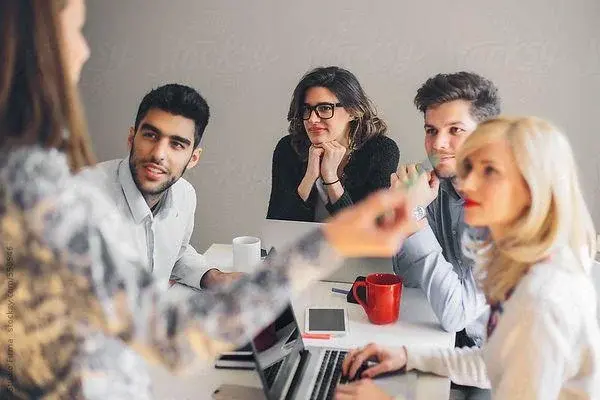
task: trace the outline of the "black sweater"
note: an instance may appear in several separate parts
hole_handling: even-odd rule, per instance
[[[332,215],[338,211],[363,199],[369,194],[381,188],[387,188],[390,184],[390,174],[396,171],[399,160],[399,148],[393,140],[385,136],[376,136],[365,143],[361,148],[354,151],[344,169],[344,178],[341,182],[345,192],[335,204],[326,203],[326,207]],[[291,146],[291,137],[287,135],[281,139],[274,150],[272,166],[272,186],[267,216],[268,219],[274,219],[315,222],[315,210],[318,196],[315,184],[306,202],[297,194],[297,189],[305,174],[307,167],[307,162],[302,162],[297,154]]]

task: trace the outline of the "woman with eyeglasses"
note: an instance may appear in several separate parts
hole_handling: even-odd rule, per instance
[[[387,127],[384,121],[377,117],[375,109],[355,76],[347,70],[334,66],[317,68],[307,73],[294,90],[287,118],[289,122],[289,134],[280,140],[274,151],[272,169],[272,186],[267,218],[313,222],[321,222],[341,209],[361,200],[378,189],[389,187],[389,176],[398,167],[399,151],[396,143],[385,135]]]

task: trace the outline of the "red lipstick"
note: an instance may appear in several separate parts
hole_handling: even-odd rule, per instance
[[[466,198],[464,202],[464,207],[467,208],[477,206],[481,205],[480,204],[470,199]]]

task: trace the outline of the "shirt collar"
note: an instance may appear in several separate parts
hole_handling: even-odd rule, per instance
[[[451,179],[441,179],[440,182],[440,188],[445,192],[454,200],[462,203],[464,200],[461,196],[456,190],[453,184]]]
[[[135,223],[138,224],[148,216],[153,215],[141,193],[137,187],[133,179],[129,165],[129,161],[126,157],[120,163],[118,171],[118,178],[123,190],[126,199]]]
[[[173,212],[177,217],[178,213],[176,207],[174,207],[174,200],[173,196],[174,196],[173,192],[171,188],[169,188],[159,201],[157,205],[157,211],[153,216],[162,218],[166,217]]]

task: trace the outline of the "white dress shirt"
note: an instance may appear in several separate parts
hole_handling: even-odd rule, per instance
[[[167,287],[169,279],[194,287],[199,287],[201,278],[208,270],[204,256],[198,253],[189,243],[193,231],[196,202],[196,192],[190,183],[181,178],[166,191],[154,215],[134,182],[129,166],[129,159],[125,158],[103,162],[82,171],[79,176],[100,189],[114,200],[123,218],[131,223],[133,231],[133,240],[146,266],[161,286]]]
[[[572,252],[566,248],[562,248],[549,260],[534,265],[518,284],[510,298],[502,304],[503,310],[495,329],[482,348],[444,349],[407,346],[407,370],[415,369],[449,377],[455,383],[492,389],[492,399],[537,399],[584,400],[600,399],[600,334],[596,314],[596,294],[589,276],[578,269]]]

